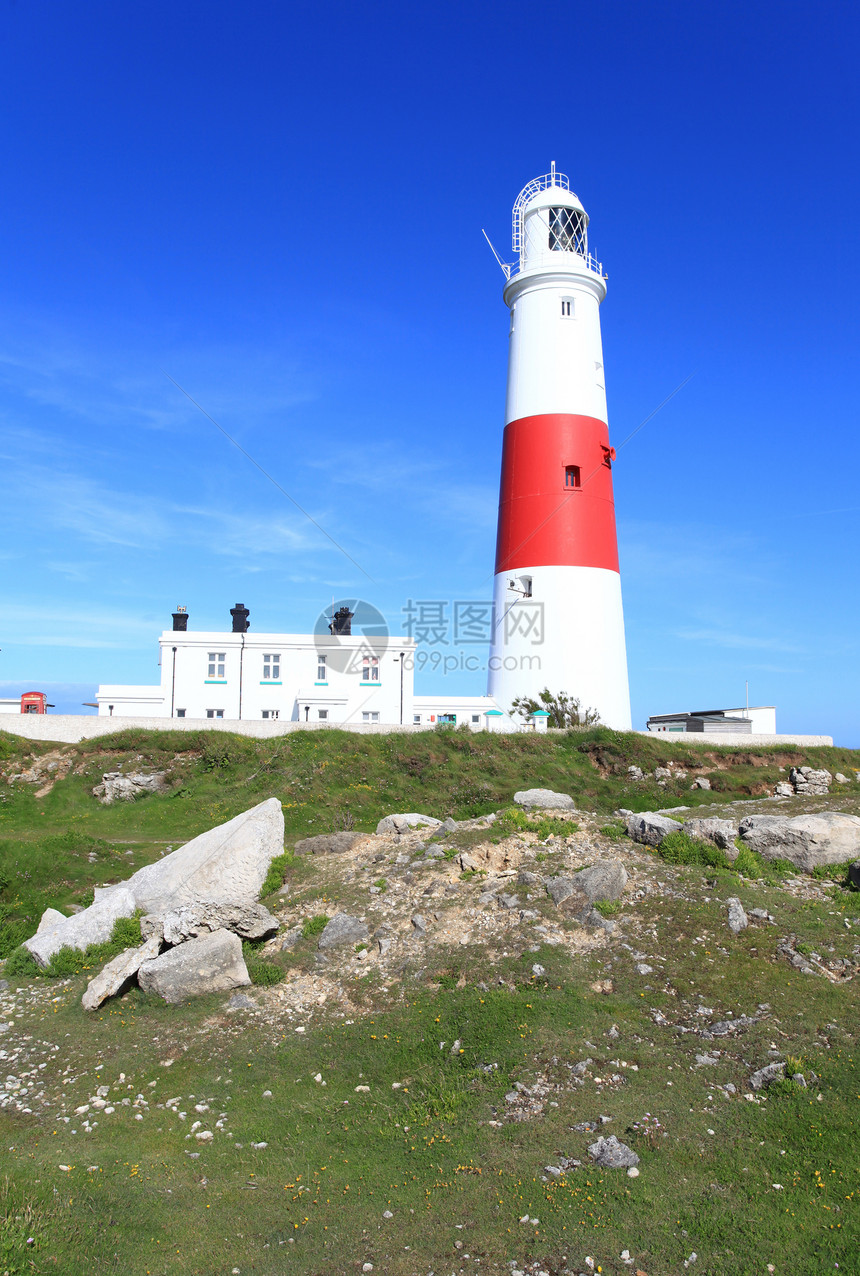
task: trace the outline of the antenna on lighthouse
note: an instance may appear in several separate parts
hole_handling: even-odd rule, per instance
[[[482,232],[497,262],[505,275],[506,279],[510,280],[511,266],[503,261],[492,244],[485,230],[482,227]]]

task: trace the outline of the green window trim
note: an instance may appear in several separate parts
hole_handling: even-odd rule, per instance
[[[281,686],[283,681],[279,680],[265,680],[260,680],[259,685],[270,686]]]
[[[205,679],[204,682],[208,685],[227,685],[227,679]]]

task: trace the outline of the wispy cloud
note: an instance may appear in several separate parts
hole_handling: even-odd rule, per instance
[[[720,647],[736,649],[777,651],[798,654],[805,654],[803,648],[779,638],[732,632],[716,628],[678,629],[675,636],[685,641],[701,643]]]

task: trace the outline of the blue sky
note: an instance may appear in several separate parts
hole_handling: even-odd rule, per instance
[[[602,316],[611,432],[616,446],[688,375],[686,386],[621,450],[614,472],[635,726],[653,712],[741,703],[776,703],[778,730],[832,733],[839,743],[858,745],[858,481],[858,10],[846,4],[569,4],[305,5],[151,0],[145,5],[6,3],[0,29],[0,164],[6,180],[0,247],[0,601],[0,695],[44,687],[60,708],[76,709],[100,681],[156,682],[156,638],[177,602],[189,607],[192,628],[225,628],[237,599],[249,605],[253,629],[307,632],[332,595],[369,597],[398,629],[407,600],[490,597],[507,349],[501,274],[479,232],[508,254],[511,204],[520,188],[555,160],[591,214],[591,244],[610,275]],[[177,391],[164,372],[184,386],[373,577],[369,581]],[[480,676],[450,675],[418,690],[482,691]]]

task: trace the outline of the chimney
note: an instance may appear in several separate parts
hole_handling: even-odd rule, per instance
[[[185,607],[178,605],[176,611],[172,615],[174,632],[183,632],[187,631],[188,615]]]
[[[237,603],[230,611],[232,619],[232,632],[237,633],[246,633],[249,629],[249,623],[248,618],[250,613],[243,603]]]
[[[334,636],[351,636],[351,621],[355,614],[346,606],[342,606],[333,615],[332,620],[329,626],[330,632]]]

